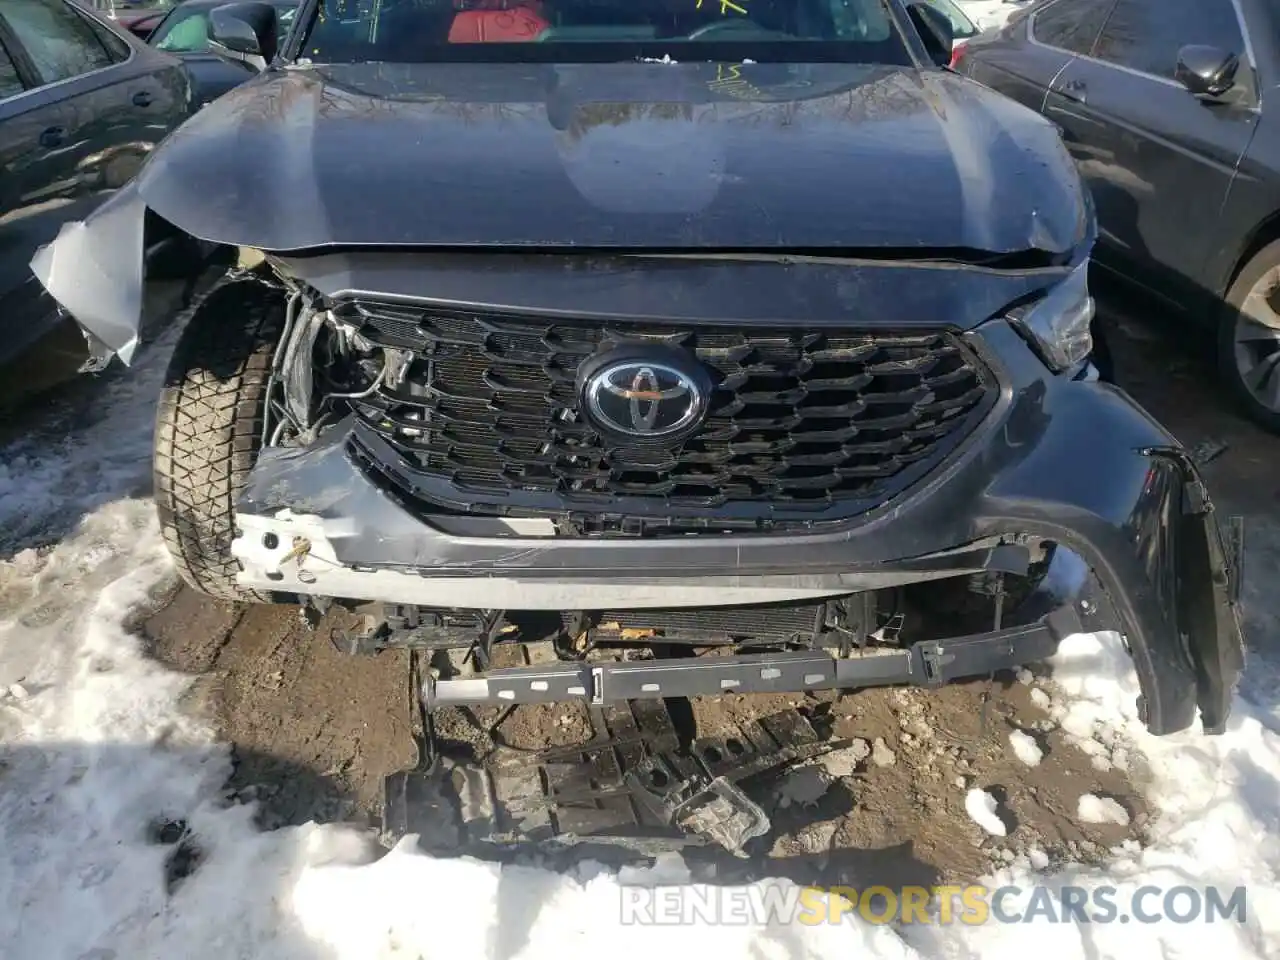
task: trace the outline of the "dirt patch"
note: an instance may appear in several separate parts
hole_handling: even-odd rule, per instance
[[[415,762],[415,748],[409,725],[407,665],[403,656],[392,653],[372,658],[349,657],[336,651],[328,640],[330,622],[313,631],[304,622],[297,607],[239,607],[210,600],[184,588],[178,589],[169,603],[141,626],[157,658],[178,669],[201,675],[195,700],[216,721],[223,737],[232,744],[235,769],[230,786],[244,798],[260,800],[260,821],[265,828],[313,821],[369,821],[379,807],[382,776]]]
[[[1040,850],[1052,859],[1097,860],[1123,839],[1140,838],[1147,814],[1139,783],[1117,769],[1100,770],[1089,754],[1069,743],[1045,710],[1032,701],[1032,686],[1011,676],[930,691],[877,690],[846,696],[735,696],[693,702],[688,708],[689,736],[722,734],[735,723],[795,706],[830,715],[837,737],[858,739],[853,750],[752,786],[775,827],[762,846],[768,859],[739,866],[747,874],[775,874],[810,883],[931,883],[972,878],[1017,853]],[[312,630],[294,607],[241,607],[218,603],[181,588],[140,626],[159,660],[200,677],[195,703],[214,717],[237,758],[231,788],[259,802],[263,826],[339,820],[373,823],[377,818],[382,776],[413,763],[406,658],[397,653],[355,658],[337,652],[328,641],[332,618]],[[494,741],[527,749],[585,742],[591,732],[586,711],[575,703],[521,706],[503,718],[499,709],[441,710],[436,722],[440,738],[486,750]],[[1132,816],[1129,827],[1081,825],[1074,814],[1080,794],[1088,792],[1116,799]],[[965,811],[965,792],[975,786],[994,794],[1009,834],[1002,838],[985,835]],[[1013,730],[1026,730],[1044,752],[1039,766],[1028,767],[1015,756],[1008,739]],[[484,731],[502,718],[492,738]]]

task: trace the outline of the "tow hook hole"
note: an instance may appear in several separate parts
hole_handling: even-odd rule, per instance
[[[723,759],[723,755],[720,750],[714,747],[709,747],[704,750],[704,757],[707,762],[713,764],[719,763]]]
[[[283,580],[283,574],[278,571],[270,571],[266,573],[267,580],[278,581]]]
[[[660,770],[653,770],[650,774],[650,781],[656,788],[662,788],[668,785],[669,779],[666,773]]]
[[[265,549],[274,551],[279,545],[279,539],[277,535],[273,533],[265,533],[262,538],[262,544]]]
[[[735,757],[740,756],[746,751],[742,743],[736,739],[730,738],[732,739],[727,740],[725,745],[729,753]]]

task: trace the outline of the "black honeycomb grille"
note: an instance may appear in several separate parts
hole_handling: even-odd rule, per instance
[[[364,300],[342,302],[334,312],[376,343],[409,348],[415,357],[402,384],[381,390],[356,404],[363,422],[391,445],[410,467],[479,497],[468,510],[492,496],[518,491],[556,498],[567,511],[626,513],[625,502],[645,501],[645,515],[756,504],[762,517],[784,514],[856,501],[883,502],[932,467],[972,430],[995,394],[995,382],[974,354],[949,332],[863,332],[617,323],[608,327],[570,320],[460,313]],[[710,371],[715,388],[708,418],[695,435],[672,449],[616,446],[603,440],[579,414],[574,383],[579,363],[598,351],[627,341],[675,345],[692,352]]]

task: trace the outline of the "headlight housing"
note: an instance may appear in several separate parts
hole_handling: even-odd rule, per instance
[[[1088,285],[1089,260],[1085,260],[1045,296],[1037,301],[1011,310],[1008,315],[1013,324],[1028,340],[1047,365],[1055,372],[1069,371],[1088,358],[1093,348],[1091,326],[1096,310]]]

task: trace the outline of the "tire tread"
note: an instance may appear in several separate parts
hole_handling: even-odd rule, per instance
[[[273,356],[284,325],[285,305],[279,293],[255,279],[233,280],[214,290],[196,310],[182,334],[167,371],[157,414],[154,448],[154,493],[162,535],[185,583],[208,596],[225,600],[268,603],[271,597],[241,587],[235,580],[241,566],[230,552],[235,531],[235,501],[247,482],[260,450],[266,398]]]

